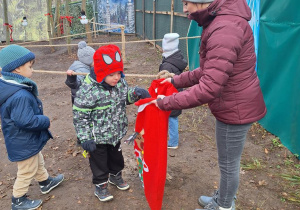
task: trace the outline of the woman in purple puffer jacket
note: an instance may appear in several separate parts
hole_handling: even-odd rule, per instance
[[[206,209],[216,210],[219,209],[235,209],[234,198],[238,188],[239,180],[240,159],[246,138],[247,133],[252,123],[264,117],[266,113],[266,109],[258,78],[255,69],[256,63],[256,59],[253,34],[248,22],[251,18],[251,12],[245,0],[183,0],[183,11],[189,14],[188,18],[196,21],[198,25],[203,27],[200,51],[200,67],[191,72],[185,72],[180,75],[176,75],[172,78],[165,79],[163,82],[170,82],[177,88],[189,88],[181,92],[153,101],[161,110],[176,110],[192,108],[208,103],[210,109],[212,113],[216,118],[216,140],[218,152],[218,159],[221,176],[219,188],[213,197],[201,196],[198,201]]]

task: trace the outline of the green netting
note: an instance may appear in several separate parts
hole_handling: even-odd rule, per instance
[[[143,13],[141,12],[135,12],[135,25],[138,26],[142,26],[143,24]],[[136,34],[144,35],[143,34],[143,27],[136,27]]]
[[[299,155],[300,153],[300,113],[299,109],[300,105],[299,95],[300,89],[299,81],[300,75],[300,24],[300,11],[299,13],[300,4],[300,0],[291,0],[287,1],[277,0],[269,1],[265,0],[261,0],[260,21],[260,30],[258,56],[258,73],[268,112],[265,118],[260,121],[264,128],[275,135],[280,137],[282,143],[292,152]]]
[[[187,37],[188,35],[187,33],[189,28],[190,22],[190,20],[186,17],[177,17],[174,19],[173,32],[179,33],[180,37]],[[179,48],[183,53],[186,59],[188,60],[187,51],[187,44],[188,40],[184,39],[180,39],[179,44]]]
[[[156,10],[159,11],[170,11],[171,5],[171,1],[164,0],[162,1],[156,1]]]
[[[143,1],[136,1],[134,2],[135,6],[135,9],[138,10],[142,10],[143,8]]]
[[[183,10],[183,5],[182,0],[174,0],[174,12],[180,12],[180,14]]]
[[[151,39],[152,41],[153,37],[153,14],[150,14],[146,13],[145,16],[145,32],[146,38]]]
[[[154,39],[153,34],[153,1],[141,0],[135,0],[136,8],[138,10],[143,10],[143,1],[145,1],[145,14],[143,12],[139,11],[136,12],[136,32],[139,36],[144,37],[148,39]],[[161,12],[171,12],[171,0],[161,0],[159,1],[155,1],[156,9],[157,13],[155,17],[155,39],[162,39],[165,34],[171,32],[171,14],[161,14]],[[186,37],[187,35],[190,20],[184,16],[179,16],[173,15],[173,28],[172,32],[177,33],[182,37]],[[186,59],[187,57],[186,40],[179,40],[179,48],[183,53]],[[174,11],[182,13],[182,4],[181,0],[174,0]],[[143,15],[145,15],[145,25],[143,27]],[[160,46],[162,45],[161,41],[157,41],[156,44]],[[143,28],[145,26],[145,34],[144,33]],[[151,11],[152,13],[146,12]]]
[[[152,11],[153,11],[153,0],[149,1],[150,0],[143,0],[145,3],[145,10]]]
[[[162,39],[164,35],[164,34],[169,33],[170,33],[170,24],[164,24],[166,23],[170,23],[170,19],[171,19],[169,15],[165,15],[159,14],[161,15],[156,15],[156,39]],[[161,47],[161,44],[160,45]]]

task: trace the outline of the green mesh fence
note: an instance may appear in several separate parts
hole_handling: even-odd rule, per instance
[[[171,0],[158,0],[154,1],[144,0],[135,0],[134,2],[136,11],[135,14],[136,34],[143,38],[151,40],[156,39],[162,39],[165,33],[171,33]],[[190,23],[190,20],[183,14],[182,10],[183,6],[181,0],[174,0],[174,6],[173,25],[172,32],[177,33],[182,37],[186,37]],[[188,58],[187,53],[187,41],[184,39],[180,39],[179,44],[179,48],[183,53],[186,59]],[[155,4],[155,23],[153,22],[154,8],[154,2]],[[162,42],[158,40],[155,44],[162,46]]]

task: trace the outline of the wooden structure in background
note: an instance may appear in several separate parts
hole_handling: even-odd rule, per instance
[[[85,28],[87,33],[86,34],[88,43],[92,43],[92,34],[88,32],[92,31],[90,29],[90,22],[87,24],[85,24]],[[81,7],[81,11],[82,9],[85,13],[86,11],[86,0],[82,0]]]

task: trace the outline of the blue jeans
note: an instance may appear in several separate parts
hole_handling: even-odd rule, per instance
[[[169,117],[169,124],[168,131],[169,135],[168,146],[178,146],[179,135],[178,132],[178,117]]]
[[[218,154],[218,158],[220,173],[221,175],[220,180],[219,191],[218,195],[217,200],[218,205],[224,208],[230,208],[233,200],[238,188],[239,183],[240,163],[241,157],[245,142],[247,133],[252,123],[239,125],[226,124],[217,120],[216,121],[216,139]]]

